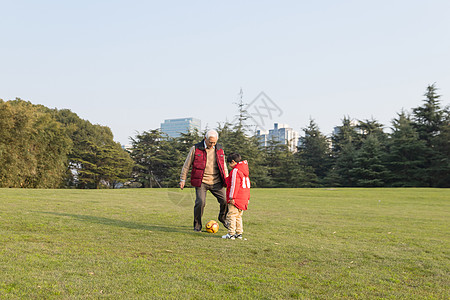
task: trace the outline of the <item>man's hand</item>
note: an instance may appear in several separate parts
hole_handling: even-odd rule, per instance
[[[235,203],[234,199],[230,198],[229,201],[230,204],[234,205]]]
[[[181,189],[182,191],[185,185],[185,181],[180,181],[179,185]]]

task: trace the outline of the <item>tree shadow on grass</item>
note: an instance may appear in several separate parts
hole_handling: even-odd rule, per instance
[[[129,229],[133,229],[151,231],[171,232],[186,233],[190,233],[190,227],[186,226],[170,226],[150,225],[146,225],[138,223],[127,221],[119,220],[108,218],[96,216],[85,215],[73,214],[54,212],[42,212],[38,212],[41,213],[53,215],[65,217],[70,217],[80,221],[103,225],[120,227]],[[196,234],[193,231],[192,234]]]

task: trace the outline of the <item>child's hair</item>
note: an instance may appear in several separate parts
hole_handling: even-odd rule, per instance
[[[230,163],[234,160],[237,163],[241,161],[241,157],[240,154],[236,153],[232,153],[230,154],[229,154],[227,158],[227,162]]]

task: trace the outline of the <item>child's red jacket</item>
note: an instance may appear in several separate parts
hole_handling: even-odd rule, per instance
[[[247,161],[241,161],[233,168],[226,179],[227,187],[226,195],[228,204],[230,202],[230,198],[234,200],[234,205],[239,209],[243,210],[247,210],[248,204],[250,197],[250,187],[249,170]]]

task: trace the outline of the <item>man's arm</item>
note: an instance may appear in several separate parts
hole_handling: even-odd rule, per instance
[[[227,160],[224,152],[224,174],[226,179],[229,175],[229,173],[227,165]]]
[[[229,175],[227,164],[226,159],[224,165],[225,171],[224,169],[225,177],[226,179]]]
[[[181,189],[183,189],[185,185],[185,181],[187,177],[188,172],[192,164],[194,159],[195,147],[196,146],[192,146],[181,171],[180,178],[180,182],[179,184]]]

